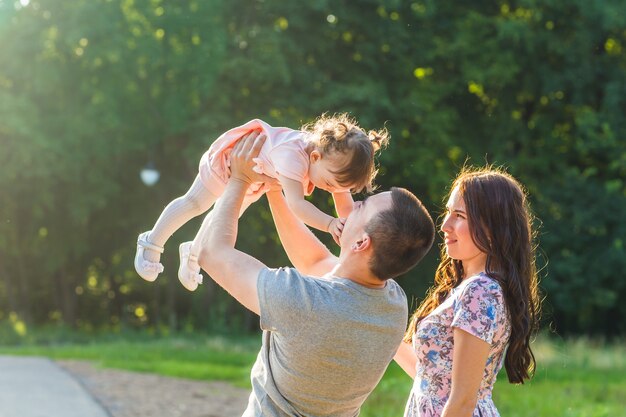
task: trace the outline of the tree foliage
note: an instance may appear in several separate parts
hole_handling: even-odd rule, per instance
[[[166,274],[153,285],[141,281],[132,270],[135,235],[151,226],[166,203],[184,192],[195,176],[200,155],[222,131],[258,116],[272,124],[296,127],[324,112],[350,111],[367,128],[389,127],[393,144],[382,154],[378,182],[383,189],[396,184],[411,189],[437,214],[455,172],[465,163],[504,165],[527,186],[540,227],[539,241],[547,317],[562,332],[623,334],[626,307],[618,301],[626,295],[626,283],[618,274],[626,268],[624,244],[626,189],[625,101],[626,93],[626,22],[621,1],[587,2],[572,0],[479,1],[466,4],[426,1],[312,2],[189,0],[167,3],[157,0],[100,0],[68,2],[24,0],[17,2],[0,1],[0,209],[0,314],[16,313],[30,323],[57,321],[86,326],[171,326],[176,328],[255,327],[254,320],[210,282],[193,295],[183,291],[176,281],[176,244],[193,236],[198,220],[184,227],[166,246]],[[239,245],[273,267],[286,263],[265,204],[257,204],[244,216]],[[431,281],[437,260],[434,252],[422,265],[399,281],[410,295],[420,300]],[[151,160],[161,172],[161,181],[151,189],[141,183],[137,172]],[[319,206],[331,211],[327,195],[313,196]]]

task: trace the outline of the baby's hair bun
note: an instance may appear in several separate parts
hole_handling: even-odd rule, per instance
[[[389,134],[386,128],[379,131],[371,130],[368,132],[368,136],[373,146],[375,151],[377,151],[387,146],[389,141]]]
[[[384,128],[378,131],[371,131],[367,132],[360,127],[355,120],[345,113],[330,115],[324,114],[312,123],[304,125],[301,129],[309,134],[309,140],[324,157],[331,155],[342,155],[343,167],[334,171],[335,178],[342,187],[350,188],[352,192],[370,192],[374,189],[373,180],[377,173],[375,158],[377,151],[386,146],[389,140],[389,132]]]

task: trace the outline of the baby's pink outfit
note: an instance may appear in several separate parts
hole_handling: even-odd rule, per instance
[[[306,150],[307,140],[306,142],[307,133],[284,127],[273,127],[261,120],[254,119],[221,135],[210,147],[201,158],[199,165],[199,176],[204,186],[215,196],[220,196],[223,192],[230,176],[230,153],[235,143],[247,133],[254,130],[261,130],[267,138],[257,158],[253,159],[256,163],[255,171],[278,179],[279,175],[302,183],[304,195],[310,195],[314,189],[314,185],[310,181],[308,176],[309,164],[309,156]],[[262,184],[252,184],[248,192],[249,196],[261,189]],[[258,193],[256,200],[263,193]]]

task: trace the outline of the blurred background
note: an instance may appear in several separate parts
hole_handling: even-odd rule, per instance
[[[162,260],[167,271],[152,285],[139,278],[132,267],[137,234],[150,228],[167,203],[185,192],[195,177],[200,156],[222,131],[259,117],[272,125],[296,128],[324,112],[350,112],[367,130],[387,126],[393,139],[380,158],[379,187],[405,186],[421,198],[435,217],[441,213],[450,183],[463,164],[504,166],[527,187],[537,220],[544,330],[557,339],[616,340],[626,333],[626,215],[626,8],[623,1],[543,0],[451,2],[422,1],[373,1],[183,0],[172,2],[157,0],[0,1],[0,343],[8,345],[34,341],[44,329],[91,334],[122,334],[135,331],[164,336],[185,333],[257,334],[258,318],[247,312],[208,278],[195,294],[187,292],[177,281],[178,243],[192,239],[202,219],[191,221],[169,240]],[[287,265],[264,198],[244,214],[237,246],[272,267]],[[427,260],[400,280],[414,308],[432,283],[439,252],[435,247]],[[333,209],[328,195],[317,191],[311,200],[329,213]],[[338,250],[327,236],[320,236],[331,247]]]

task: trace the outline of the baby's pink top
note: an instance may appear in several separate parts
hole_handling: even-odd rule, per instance
[[[202,157],[199,166],[199,175],[204,185],[217,196],[221,195],[230,176],[230,152],[235,143],[244,135],[250,131],[259,129],[263,131],[267,138],[256,161],[255,171],[277,179],[279,175],[302,183],[305,195],[310,195],[315,187],[308,178],[309,162],[309,156],[306,149],[308,133],[284,127],[273,127],[261,120],[254,119],[241,126],[229,130],[216,139]]]
[[[492,399],[492,392],[498,373],[502,366],[511,331],[510,320],[506,307],[502,289],[497,281],[482,273],[466,279],[457,287],[453,289],[445,301],[419,323],[413,338],[413,347],[417,356],[416,375],[405,412],[405,417],[440,417],[451,391],[452,363],[454,347],[453,328],[458,328],[484,341],[491,346],[484,370],[476,407],[472,417],[498,417],[499,413]]]

